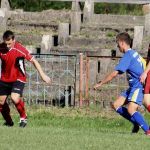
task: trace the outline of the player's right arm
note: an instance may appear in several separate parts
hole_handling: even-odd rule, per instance
[[[126,53],[120,60],[118,65],[116,66],[114,71],[108,75],[101,81],[97,84],[95,86],[94,84],[94,89],[96,89],[106,83],[110,81],[114,78],[119,74],[121,74],[125,72],[126,72],[126,71],[128,68],[130,64],[131,60],[132,57],[131,57],[129,53]]]
[[[26,48],[19,43],[17,43],[17,48],[24,58],[29,61],[33,63],[34,67],[36,68],[42,79],[44,81],[49,84],[51,83],[51,79],[46,75],[41,66],[39,62],[37,62],[39,61],[35,59],[29,52]]]
[[[144,83],[148,73],[150,70],[150,62],[149,62],[145,70],[140,77],[140,82],[143,83]]]
[[[119,73],[119,72],[115,70],[116,71],[114,71],[105,77],[104,79],[100,81],[95,85],[94,85],[93,89],[94,88],[95,90],[100,87],[104,84],[107,83],[117,76]]]

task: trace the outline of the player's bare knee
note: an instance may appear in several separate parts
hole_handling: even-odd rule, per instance
[[[132,107],[128,107],[128,109],[127,109],[129,114],[131,115],[135,113],[137,110],[136,109]]]
[[[15,96],[11,95],[11,100],[12,98],[13,103],[17,104],[19,102],[19,98]]]
[[[115,102],[113,104],[112,102],[112,107],[115,111],[119,106],[117,105],[119,104]]]
[[[1,97],[0,100],[0,104],[3,105],[5,103],[6,97]]]
[[[4,105],[5,101],[0,100],[0,105]]]

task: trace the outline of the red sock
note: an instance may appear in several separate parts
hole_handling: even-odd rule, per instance
[[[10,114],[10,110],[9,106],[7,102],[6,101],[2,107],[1,113],[4,119],[5,119],[7,123],[12,123],[13,122],[11,117]]]
[[[21,118],[27,119],[25,118],[27,117],[26,114],[24,106],[24,102],[20,99],[18,103],[14,105],[16,106],[18,113],[19,111],[20,117]]]
[[[147,108],[148,112],[150,112],[150,105],[148,105]]]
[[[2,106],[0,103],[0,113],[2,110],[3,104]]]

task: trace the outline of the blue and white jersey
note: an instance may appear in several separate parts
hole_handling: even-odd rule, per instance
[[[146,61],[135,51],[131,49],[129,49],[129,50],[125,52],[123,56],[120,60],[118,65],[115,68],[116,71],[119,71],[120,75],[121,74],[125,72],[127,72],[127,79],[129,83],[129,86],[134,88],[143,88],[143,86],[140,81],[140,77],[144,70],[146,66]]]

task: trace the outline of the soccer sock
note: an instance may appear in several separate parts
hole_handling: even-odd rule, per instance
[[[150,105],[148,105],[147,108],[148,112],[150,112]]]
[[[19,111],[20,117],[21,118],[27,119],[25,118],[27,117],[26,114],[24,106],[24,102],[20,99],[18,103],[14,105],[16,106],[18,113]]]
[[[122,107],[117,108],[116,111],[118,113],[123,117],[134,124],[135,126],[137,124],[134,118],[132,117],[130,117],[132,116],[128,113],[127,108],[120,106]]]
[[[3,104],[2,106],[0,103],[0,113],[2,110]]]
[[[139,125],[145,132],[149,130],[149,127],[144,118],[140,113],[136,111],[132,116],[132,118],[136,119],[135,120]]]
[[[4,119],[5,119],[7,123],[12,123],[13,122],[11,117],[10,114],[10,110],[9,106],[7,102],[6,101],[2,107],[1,113]]]

